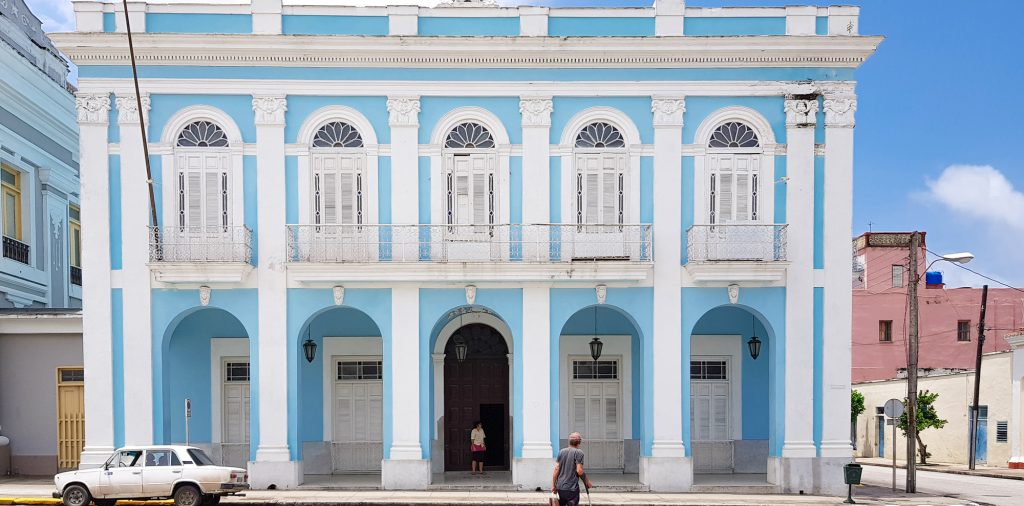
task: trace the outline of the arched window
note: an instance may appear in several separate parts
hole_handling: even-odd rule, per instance
[[[225,233],[232,224],[230,190],[231,186],[231,159],[227,137],[220,126],[210,121],[200,120],[186,125],[177,136],[174,152],[176,176],[176,222],[182,232],[201,234]]]
[[[757,133],[753,128],[743,122],[729,121],[717,127],[712,134],[708,143],[708,169],[709,224],[721,224],[755,222],[759,220],[759,203],[760,167],[762,151]]]
[[[575,165],[574,174],[575,192],[574,197],[575,219],[577,225],[622,225],[626,222],[625,212],[627,204],[626,187],[629,159],[625,149],[626,143],[621,131],[610,123],[598,121],[589,124],[582,128],[576,136],[574,154]],[[592,232],[618,232],[620,227],[595,227]]]
[[[312,140],[311,159],[311,167],[312,215],[314,224],[337,225],[362,225],[364,221],[364,183],[365,155],[363,139],[358,130],[347,122],[333,121],[325,124],[317,131]]]
[[[491,133],[485,126],[475,122],[463,122],[454,127],[446,136],[444,158],[446,182],[446,223],[450,225],[494,225],[498,206],[498,194],[496,171],[496,146]]]

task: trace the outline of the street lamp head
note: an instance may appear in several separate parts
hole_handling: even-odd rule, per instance
[[[947,261],[955,263],[964,264],[969,262],[974,259],[974,255],[969,252],[960,252],[958,253],[947,254],[941,256],[941,259]]]

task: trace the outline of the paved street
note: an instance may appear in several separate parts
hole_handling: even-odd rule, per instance
[[[918,471],[918,491],[920,495],[935,496],[944,496],[985,505],[989,504],[997,506],[1018,506],[1024,503],[1024,481],[923,471]],[[862,480],[865,484],[886,487],[891,486],[892,468],[864,466]],[[902,488],[905,484],[905,471],[897,468],[897,487]]]

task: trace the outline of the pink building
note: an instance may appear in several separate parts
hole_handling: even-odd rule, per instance
[[[854,383],[895,378],[906,370],[908,318],[907,288],[913,277],[908,271],[910,233],[865,233],[854,241],[853,302],[853,360],[852,379]],[[948,288],[941,284],[941,280],[923,276],[928,262],[923,243],[917,257],[921,276],[919,287],[920,313],[919,333],[920,337],[919,367],[923,369],[974,369],[982,289],[978,288]],[[1024,293],[1015,290],[989,287],[984,352],[1010,351],[1004,336],[1024,327]],[[935,262],[932,272],[958,268],[943,262]]]

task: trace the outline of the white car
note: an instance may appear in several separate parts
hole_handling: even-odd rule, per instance
[[[177,506],[213,506],[219,503],[222,496],[249,489],[247,470],[216,465],[201,449],[191,446],[162,446],[128,447],[117,450],[102,467],[65,472],[56,475],[54,479],[56,487],[55,498],[62,498],[64,506],[88,506],[91,499],[98,506],[112,506],[120,499],[143,499],[173,498]]]

